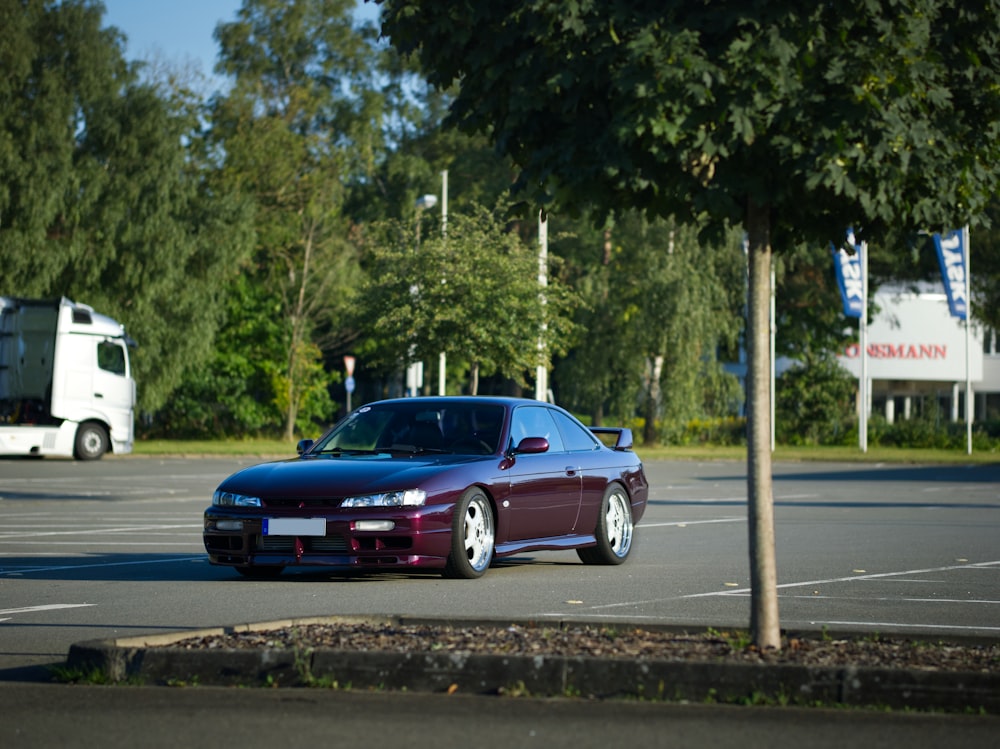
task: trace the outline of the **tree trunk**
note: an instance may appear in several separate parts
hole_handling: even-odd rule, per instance
[[[291,338],[288,362],[288,408],[286,415],[284,435],[285,441],[290,442],[294,440],[295,425],[297,417],[299,393],[301,392],[299,355],[301,356],[301,344],[305,337],[306,321],[306,289],[309,278],[313,242],[316,226],[315,221],[307,220],[304,230],[304,241],[302,271],[299,275],[295,306],[291,318]]]
[[[295,431],[295,423],[297,419],[297,409],[294,401],[290,401],[289,409],[286,414],[286,418],[284,432],[284,441],[289,442],[294,441]],[[289,398],[294,398],[294,388],[290,384],[289,389]]]
[[[655,355],[651,361],[651,371],[647,391],[647,397],[643,435],[643,444],[649,446],[657,443],[656,419],[660,414],[662,402],[662,390],[660,381],[665,357],[661,355]]]
[[[470,374],[470,395],[478,395],[479,375],[479,362],[473,362]]]
[[[758,648],[781,648],[777,594],[770,429],[771,425],[770,398],[770,274],[772,258],[769,231],[769,206],[758,206],[750,199],[747,216],[749,277],[747,335],[748,359],[747,385],[748,409],[748,514],[751,579],[751,635]]]

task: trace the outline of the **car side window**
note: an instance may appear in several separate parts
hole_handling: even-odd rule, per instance
[[[600,444],[596,437],[585,427],[559,411],[550,411],[559,428],[567,451],[572,452],[592,451],[597,450]]]
[[[512,446],[516,446],[524,437],[545,437],[549,443],[549,452],[564,452],[565,448],[561,435],[547,408],[531,406],[523,407],[514,410],[512,417],[511,430]]]

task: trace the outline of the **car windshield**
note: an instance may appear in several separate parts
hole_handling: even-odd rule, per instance
[[[494,454],[497,450],[505,411],[502,405],[455,402],[436,404],[404,403],[364,406],[352,413],[314,446],[311,452],[338,453],[417,452],[443,452],[474,455]]]

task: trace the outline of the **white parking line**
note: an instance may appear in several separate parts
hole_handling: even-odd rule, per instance
[[[58,531],[23,533],[0,533],[0,543],[9,538],[34,538],[38,537],[90,535],[109,533],[122,533],[144,531],[155,531],[162,530],[203,528],[202,524],[186,524],[182,525],[142,525],[86,530]]]
[[[684,527],[693,525],[726,523],[739,522],[746,522],[746,517],[738,517],[734,518],[724,518],[707,520],[689,521],[682,521],[662,523],[640,523],[637,527],[644,529],[660,527]]]
[[[81,604],[53,604],[16,608],[0,610],[0,615],[28,613],[65,609],[95,606],[97,604],[83,603]]]
[[[935,568],[844,577],[784,584],[776,586],[781,589],[872,579],[881,579],[912,574],[960,570],[981,569],[993,569],[1000,566],[1000,561],[992,561]],[[679,600],[693,598],[747,596],[753,592],[750,588],[727,590],[685,595],[673,597],[626,601],[587,607],[587,611],[596,612],[602,610],[618,609],[660,603],[671,600]],[[541,613],[539,616],[555,616],[559,614],[555,613]],[[971,601],[973,603],[994,603],[991,601]],[[851,624],[848,622],[831,622],[835,624]],[[984,629],[981,627],[970,627],[970,629]],[[959,601],[961,603],[970,603],[970,601]]]
[[[732,496],[718,497],[677,496],[658,494],[649,496],[650,501],[666,503],[689,504],[743,503],[746,503],[747,495],[743,494]],[[773,499],[775,503],[791,500],[816,499],[822,495],[812,493],[806,494],[774,495]]]
[[[861,574],[828,579],[779,584],[777,588],[782,589],[866,580],[882,579],[909,575],[960,570],[993,568],[1000,565],[1000,561],[985,562],[945,566],[941,567],[872,574]],[[683,598],[696,598],[718,596],[746,595],[752,592],[751,587],[731,590],[684,595]]]
[[[995,631],[1000,632],[1000,627],[986,626],[966,626],[947,624],[940,625],[934,624],[920,624],[893,622],[866,622],[844,621],[810,621],[809,625],[838,626],[855,626],[867,629],[877,628],[887,631],[895,631],[908,629],[942,631]],[[797,622],[782,622],[784,626],[792,625]]]
[[[977,604],[1000,605],[1000,600],[980,599],[953,599],[897,597],[866,597],[844,596],[814,595],[795,595],[793,596],[780,596],[784,598],[807,600],[837,600],[871,602],[871,601],[886,602],[924,603],[941,604]]]
[[[134,541],[114,542],[101,540],[87,541],[52,541],[45,544],[46,548],[58,546],[87,546],[108,547],[131,546],[149,547],[153,545],[157,547],[184,547],[203,548],[203,542],[187,541],[157,541],[154,545],[148,540],[149,536],[158,534],[147,534],[144,541]],[[21,541],[0,541],[4,547],[21,546],[37,546],[37,542]],[[0,557],[7,555],[22,556],[24,554],[11,552],[7,554],[0,552]],[[169,537],[174,538],[177,534],[169,534]]]
[[[4,576],[19,575],[43,572],[87,569],[113,567],[159,564],[167,564],[183,562],[203,561],[207,560],[207,556],[202,556],[164,559],[142,560],[123,562],[113,562],[77,565],[73,564],[53,566],[35,567],[4,571],[0,569],[0,577]]]

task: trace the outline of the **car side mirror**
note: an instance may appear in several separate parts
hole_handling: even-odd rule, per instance
[[[297,447],[297,452],[299,456],[306,452],[310,450],[314,443],[314,440],[310,439],[303,439],[298,442]]]
[[[547,452],[550,446],[548,440],[542,437],[524,437],[514,449],[514,453],[521,454],[537,454]]]

